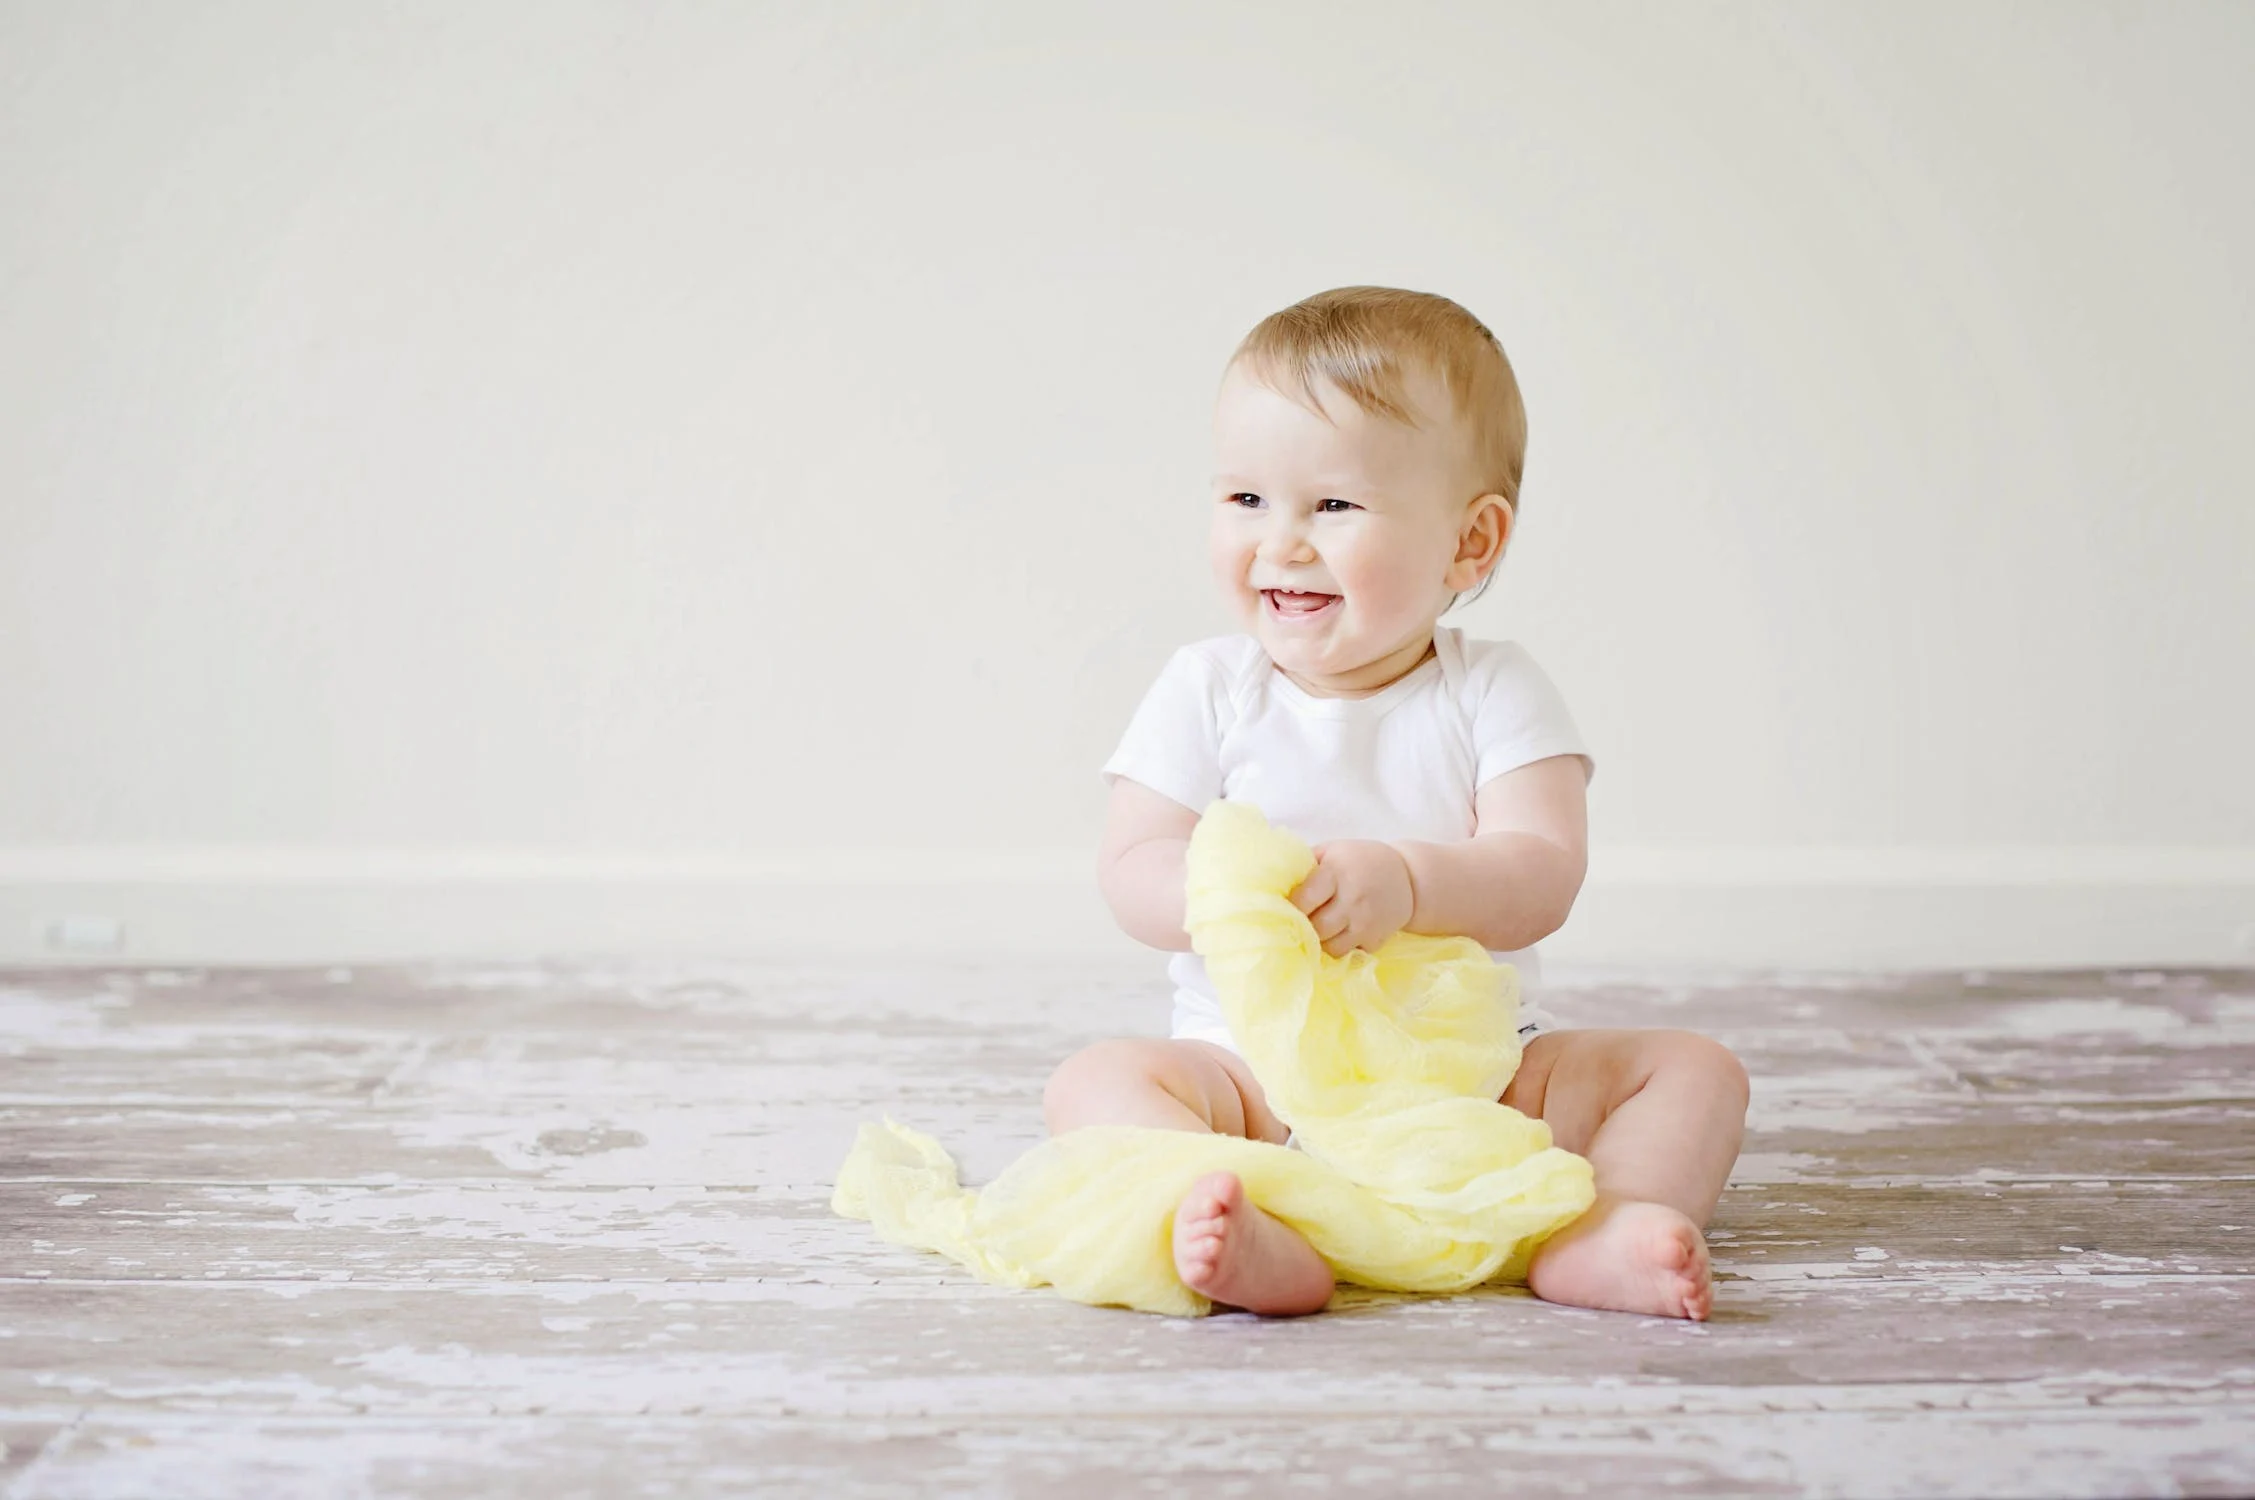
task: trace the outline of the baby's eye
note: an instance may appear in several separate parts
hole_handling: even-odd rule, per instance
[[[1261,497],[1246,489],[1240,489],[1229,497],[1229,502],[1240,510],[1250,510],[1261,501]],[[1317,501],[1317,510],[1323,510],[1328,505],[1338,505],[1343,510],[1331,510],[1325,514],[1341,514],[1346,510],[1360,510],[1360,506],[1350,501],[1341,501],[1337,498],[1328,498],[1328,501]],[[1247,505],[1246,501],[1252,501],[1252,505]]]

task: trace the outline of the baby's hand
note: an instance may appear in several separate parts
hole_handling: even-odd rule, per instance
[[[1414,911],[1414,891],[1406,859],[1391,844],[1368,840],[1339,840],[1313,847],[1318,864],[1291,894],[1292,903],[1308,915],[1326,953],[1339,958],[1355,947],[1374,950],[1409,921]]]

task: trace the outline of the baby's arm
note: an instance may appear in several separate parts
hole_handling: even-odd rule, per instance
[[[1151,947],[1174,952],[1191,952],[1192,944],[1186,930],[1186,850],[1200,814],[1123,775],[1112,782],[1098,858],[1098,887],[1125,933]]]
[[[1420,934],[1469,936],[1491,951],[1515,951],[1535,944],[1563,925],[1581,886],[1587,863],[1586,773],[1578,755],[1559,755],[1536,761],[1489,780],[1476,791],[1476,830],[1472,839],[1446,844],[1407,840],[1395,842],[1410,870],[1415,909],[1404,930]]]

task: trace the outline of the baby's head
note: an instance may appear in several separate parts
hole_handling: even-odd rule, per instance
[[[1436,295],[1369,285],[1322,291],[1264,319],[1242,341],[1225,370],[1216,407],[1211,560],[1225,600],[1286,673],[1313,691],[1346,696],[1372,691],[1421,662],[1439,616],[1491,579],[1515,522],[1526,442],[1526,414],[1514,374],[1496,336],[1459,304]],[[1278,590],[1317,595],[1315,599],[1278,598]]]

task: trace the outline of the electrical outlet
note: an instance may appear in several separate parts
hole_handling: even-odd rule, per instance
[[[117,952],[125,947],[125,925],[117,918],[98,915],[65,916],[49,925],[46,942],[50,949],[75,952]]]

